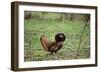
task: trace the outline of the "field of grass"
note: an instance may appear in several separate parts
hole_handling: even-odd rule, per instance
[[[67,20],[63,22],[62,21],[54,20],[43,20],[29,19],[25,19],[24,24],[24,50],[25,48],[24,53],[24,61],[36,61],[53,60],[68,60],[75,59],[77,54],[78,47],[81,33],[83,28],[85,24],[85,23],[82,22],[84,21],[73,21]],[[58,53],[54,55],[52,55],[44,50],[40,42],[40,37],[42,34],[48,37],[50,41],[53,41],[54,39],[55,34],[59,33],[57,32],[62,32],[66,35],[66,39],[64,43],[64,45],[62,49],[58,51]],[[89,45],[90,30],[87,26],[85,30],[85,31],[82,37],[82,40],[81,45],[79,49],[79,56],[76,58],[81,59],[90,58],[90,43]]]

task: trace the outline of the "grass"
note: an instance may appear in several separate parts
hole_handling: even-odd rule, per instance
[[[77,51],[77,48],[79,43],[80,35],[84,26],[85,23],[81,22],[83,21],[73,21],[67,20],[63,22],[62,21],[54,20],[43,20],[29,19],[25,19],[24,24],[25,22],[24,27],[24,37],[25,41],[24,45],[25,51],[24,50],[25,56],[24,54],[25,61],[35,61],[52,60],[66,60],[75,59]],[[60,51],[59,49],[58,54],[52,55],[49,53],[45,52],[42,46],[41,45],[40,40],[40,36],[43,34],[47,36],[52,42],[54,39],[55,34],[59,32],[63,32],[66,36],[66,41],[64,42],[64,46]],[[90,31],[88,27],[85,30],[84,35],[83,33],[82,41],[79,52],[79,56],[78,59],[81,59],[90,58],[90,53],[89,49],[90,51],[89,37],[89,33]]]

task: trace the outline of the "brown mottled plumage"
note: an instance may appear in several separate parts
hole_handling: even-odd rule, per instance
[[[51,52],[51,54],[56,53],[57,53],[57,51],[61,49],[63,46],[63,42],[64,42],[66,37],[65,36],[63,33],[59,33],[55,35],[55,41],[53,42],[49,41],[47,37],[43,35],[41,36],[40,40],[43,47],[45,51]]]

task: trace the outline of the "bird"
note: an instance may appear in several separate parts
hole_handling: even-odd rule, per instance
[[[57,51],[61,49],[63,46],[64,42],[66,38],[65,34],[63,33],[57,33],[55,36],[55,40],[51,42],[45,35],[41,35],[40,40],[41,44],[46,52],[50,52],[51,54],[55,54],[53,53],[57,54]]]

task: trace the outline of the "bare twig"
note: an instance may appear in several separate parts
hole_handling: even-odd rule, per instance
[[[80,37],[79,44],[77,50],[76,59],[77,59],[79,55],[79,51],[82,39],[83,34],[85,30],[86,26],[88,26],[88,24],[89,18],[88,18],[85,20],[86,22],[83,29],[81,34]]]

